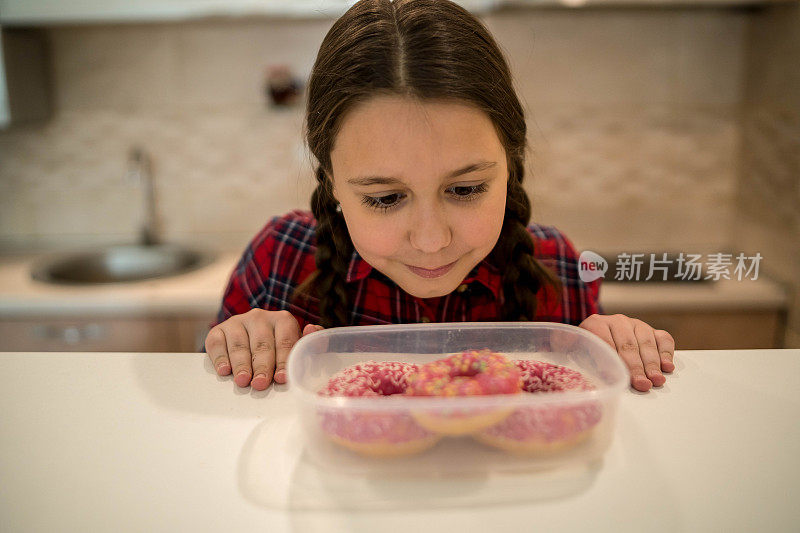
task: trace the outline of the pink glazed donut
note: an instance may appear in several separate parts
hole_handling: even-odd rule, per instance
[[[561,451],[578,444],[587,439],[601,418],[600,404],[596,400],[563,406],[553,405],[519,408],[513,411],[505,420],[474,435],[476,439],[486,444],[517,453],[547,453]],[[516,363],[522,374],[522,391],[535,394],[593,390],[594,388],[580,372],[561,366],[534,360],[521,360]]]
[[[324,432],[332,441],[348,449],[364,455],[386,457],[414,454],[431,447],[439,440],[439,436],[420,427],[406,411],[354,410],[346,412],[337,409],[322,413],[321,425]],[[406,376],[418,367],[413,364],[398,362],[382,362],[368,361],[344,369],[332,376],[325,387],[317,393],[322,396],[335,397],[389,396],[403,393],[407,387]]]
[[[451,397],[508,394],[517,394],[521,392],[521,373],[513,361],[500,354],[484,348],[484,350],[469,350],[423,365],[407,376],[408,386],[404,394],[411,396],[438,396]],[[511,409],[499,408],[466,410],[453,409],[413,412],[414,417],[424,428],[438,433],[450,435],[460,435],[474,432],[498,423],[511,413]]]

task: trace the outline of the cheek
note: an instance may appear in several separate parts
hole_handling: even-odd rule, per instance
[[[462,242],[468,247],[474,249],[482,249],[493,247],[496,242],[499,235],[502,224],[502,218],[499,219],[499,223],[492,217],[471,217],[462,224],[460,233]]]
[[[501,231],[504,218],[505,202],[505,197],[500,198],[495,198],[488,202],[469,216],[463,218],[460,227],[461,229],[460,234],[463,242],[473,248],[480,248],[493,247],[497,240]]]
[[[356,248],[365,259],[371,257],[386,257],[396,255],[401,246],[402,240],[402,233],[397,225],[371,217],[360,220],[346,220],[351,238]]]

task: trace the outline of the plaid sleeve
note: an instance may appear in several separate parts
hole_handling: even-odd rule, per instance
[[[570,240],[562,233],[553,226],[539,226],[534,224],[529,228],[536,242],[536,258],[555,273],[562,282],[562,291],[555,300],[555,304],[543,310],[541,315],[537,314],[537,320],[555,321],[574,325],[578,325],[590,315],[600,313],[599,296],[602,278],[586,283],[579,278],[579,254]]]
[[[602,278],[586,283],[579,278],[579,254],[570,240],[564,235],[553,228],[558,240],[563,242],[563,253],[559,262],[563,266],[561,276],[564,287],[563,295],[564,299],[563,304],[564,309],[570,309],[565,317],[565,323],[578,325],[592,314],[599,313],[599,295]]]
[[[315,269],[314,255],[315,249],[314,243],[315,227],[311,214],[297,209],[285,215],[273,217],[249,243],[231,275],[223,297],[222,303],[212,327],[234,316],[256,308],[272,311],[290,311],[301,327],[316,318],[312,309],[292,304],[291,297],[297,285]]]
[[[273,311],[288,310],[297,320],[301,329],[313,318],[312,310],[298,307],[290,302],[290,297],[294,289],[314,267],[314,248],[312,244],[314,229],[310,213],[295,210],[285,215],[273,217],[250,241],[230,276],[216,318],[209,325],[209,330],[233,316],[245,313],[252,309],[257,308]],[[198,351],[206,351],[203,345]]]
[[[264,248],[268,250],[272,248],[269,243],[275,227],[279,221],[279,217],[274,217],[248,244],[232,273],[223,296],[222,302],[216,318],[208,327],[211,328],[233,316],[244,313],[254,308],[260,307],[257,294],[262,293],[265,285],[263,272],[270,272],[273,258],[270,253],[263,253]]]

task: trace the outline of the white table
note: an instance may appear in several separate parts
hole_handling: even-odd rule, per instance
[[[0,531],[409,531],[529,531],[538,523],[541,531],[795,531],[800,529],[800,386],[800,350],[747,350],[739,351],[678,351],[675,371],[664,386],[646,393],[626,392],[622,398],[615,441],[601,464],[573,478],[522,477],[472,483],[455,480],[405,486],[427,502],[422,508],[368,508],[394,490],[388,479],[366,485],[354,479],[350,509],[335,508],[337,501],[347,501],[348,480],[303,462],[290,398],[283,385],[263,392],[237,389],[229,377],[217,378],[204,354],[40,353],[0,353]],[[516,497],[457,506],[458,497],[507,490],[514,488]],[[325,490],[339,494],[326,499]]]

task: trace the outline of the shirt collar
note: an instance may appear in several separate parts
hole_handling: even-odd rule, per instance
[[[372,266],[363,259],[354,248],[351,258],[346,277],[346,282],[351,283],[365,278],[372,272]]]
[[[467,275],[462,283],[468,285],[473,282],[480,283],[490,290],[496,299],[499,299],[502,285],[502,278],[497,267],[490,263],[487,257],[472,269]],[[359,281],[369,276],[373,269],[371,265],[364,260],[356,250],[353,250],[346,278],[347,283]]]

